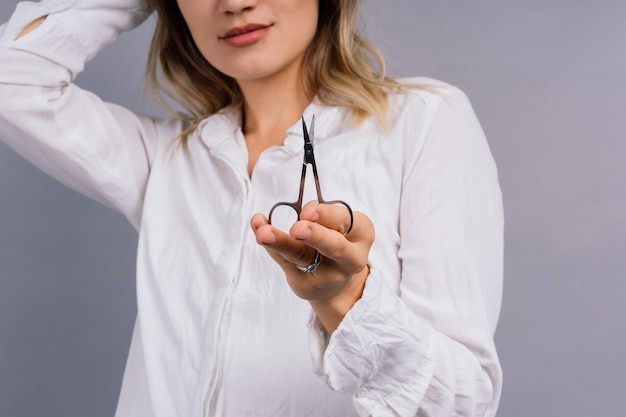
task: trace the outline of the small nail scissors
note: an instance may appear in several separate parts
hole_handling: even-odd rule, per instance
[[[312,166],[313,173],[318,202],[325,204],[342,205],[348,210],[350,217],[350,224],[343,234],[345,235],[349,233],[353,225],[353,213],[351,207],[343,201],[337,200],[326,201],[322,197],[314,155],[313,149],[313,145],[311,140],[314,136],[314,130],[315,116],[313,115],[310,126],[310,136],[303,116],[302,120],[304,143],[304,154],[298,201],[292,202],[277,202],[271,209],[268,218],[270,225],[272,220],[272,215],[275,209],[282,206],[286,206],[291,208],[296,212],[298,221],[301,213],[307,168],[307,163]]]

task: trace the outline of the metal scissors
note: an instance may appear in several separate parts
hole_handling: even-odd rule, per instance
[[[300,220],[307,169],[307,165],[310,164],[312,168],[317,197],[318,202],[325,204],[342,205],[348,210],[350,218],[350,222],[349,226],[344,233],[344,235],[348,234],[351,230],[353,225],[353,212],[350,206],[342,200],[333,200],[327,201],[322,196],[319,182],[318,173],[313,150],[312,138],[314,137],[314,130],[315,116],[313,115],[310,126],[310,136],[303,116],[302,120],[304,143],[304,151],[303,164],[298,199],[294,202],[278,202],[272,207],[269,213],[268,220],[271,225],[272,221],[272,216],[276,208],[283,206],[289,207],[295,211],[297,215],[297,220]],[[320,261],[320,255],[317,251],[315,258],[312,264],[306,267],[297,266],[302,272],[311,272],[316,269]]]

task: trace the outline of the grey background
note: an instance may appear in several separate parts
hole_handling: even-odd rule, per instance
[[[499,415],[537,417],[622,415],[626,381],[625,269],[626,248],[626,80],[626,3],[622,0],[586,1],[581,0],[469,1],[368,1],[362,11],[367,30],[387,55],[392,76],[427,75],[456,84],[468,93],[484,126],[499,167],[506,212],[505,288],[503,308],[496,339],[505,373],[505,385]],[[55,183],[0,144],[0,416],[111,416],[114,410],[135,312],[134,283],[135,232],[120,216]],[[143,113],[156,111],[142,95],[141,76],[151,28],[149,23],[102,52],[77,82],[104,98]],[[0,6],[0,21],[8,20],[15,1],[3,0]]]

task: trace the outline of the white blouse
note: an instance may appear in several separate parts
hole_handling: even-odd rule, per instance
[[[45,0],[40,3],[21,3],[8,23],[0,27],[0,139],[37,166],[69,186],[124,213],[139,232],[137,267],[138,313],[117,410],[117,417],[262,416],[280,417],[413,416],[495,416],[501,388],[501,371],[493,340],[501,302],[503,233],[502,205],[496,170],[484,134],[464,93],[439,81],[420,78],[409,81],[434,87],[390,94],[392,127],[384,131],[372,119],[352,129],[345,109],[313,102],[305,111],[306,121],[316,114],[315,149],[322,191],[327,199],[341,199],[373,219],[377,237],[370,253],[371,272],[363,295],[329,338],[320,330],[308,303],[293,295],[281,270],[256,243],[248,221],[254,212],[267,213],[275,202],[296,199],[302,162],[302,131],[299,122],[287,131],[283,146],[270,147],[260,157],[250,178],[247,172],[247,152],[236,109],[228,108],[204,120],[190,137],[188,152],[171,142],[183,127],[179,121],[142,117],[102,100],[72,83],[86,62],[121,32],[136,26],[149,14],[142,0]],[[24,25],[43,15],[49,16],[40,28],[15,41]],[[315,199],[313,185],[308,183],[304,201]]]

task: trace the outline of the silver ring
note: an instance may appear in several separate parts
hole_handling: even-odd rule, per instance
[[[309,273],[307,272],[312,272],[316,270],[321,261],[321,257],[320,253],[317,251],[314,259],[312,263],[307,266],[303,267],[296,264],[296,268],[302,272]]]

